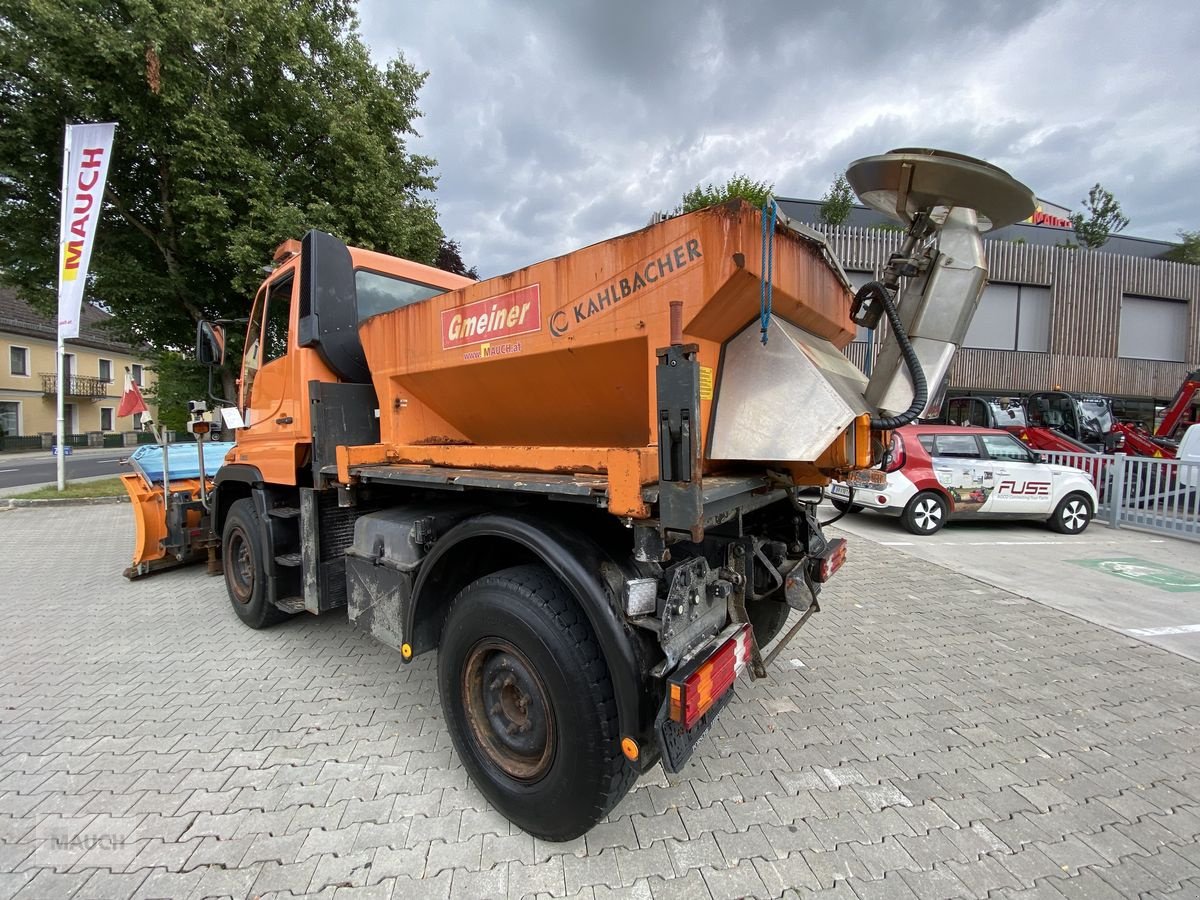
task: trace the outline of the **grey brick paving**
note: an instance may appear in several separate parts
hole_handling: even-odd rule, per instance
[[[441,723],[432,659],[402,666],[397,655],[349,628],[343,617],[297,619],[264,633],[244,629],[229,612],[222,583],[193,568],[130,584],[120,577],[132,538],[127,508],[0,511],[0,791],[0,897],[412,897],[636,897],[1021,898],[1200,897],[1200,665],[863,541],[853,542],[851,563],[827,590],[825,607],[763,682],[743,685],[680,781],[652,772],[592,834],[568,844],[548,844],[521,833],[496,813],[467,780]]]

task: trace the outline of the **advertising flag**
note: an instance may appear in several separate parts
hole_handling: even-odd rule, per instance
[[[124,390],[116,415],[119,418],[139,413],[146,413],[148,409],[138,386],[131,376],[130,370],[126,366]]]
[[[92,248],[101,210],[104,188],[112,150],[115,123],[70,125],[66,127],[62,207],[60,224],[58,323],[60,339],[78,337],[80,314]]]

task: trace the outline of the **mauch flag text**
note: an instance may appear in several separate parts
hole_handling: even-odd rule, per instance
[[[112,148],[115,123],[67,125],[60,234],[58,326],[61,339],[78,337],[80,313],[95,234],[98,224]]]

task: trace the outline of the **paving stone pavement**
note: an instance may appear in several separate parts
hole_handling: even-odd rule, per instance
[[[431,658],[403,667],[398,655],[350,628],[343,616],[301,617],[262,633],[242,627],[228,608],[222,582],[196,567],[129,584],[121,576],[133,540],[128,507],[0,511],[0,898],[413,897],[858,898],[1184,898],[1200,896],[1200,665],[865,541],[855,540],[848,565],[827,589],[825,606],[761,682],[743,684],[682,777],[671,782],[659,772],[644,778],[606,821],[572,844],[545,844],[510,826],[466,779],[441,721]]]

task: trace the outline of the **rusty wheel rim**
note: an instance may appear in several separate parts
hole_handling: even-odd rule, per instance
[[[228,558],[227,571],[229,584],[235,600],[244,605],[249,603],[254,591],[254,571],[253,560],[250,544],[242,530],[235,528],[231,533],[228,547],[226,553]]]
[[[545,775],[553,761],[556,744],[554,716],[541,677],[523,654],[507,641],[488,639],[477,644],[470,652],[465,663],[460,686],[465,712],[477,745],[489,760],[514,779],[525,782],[536,781]]]

